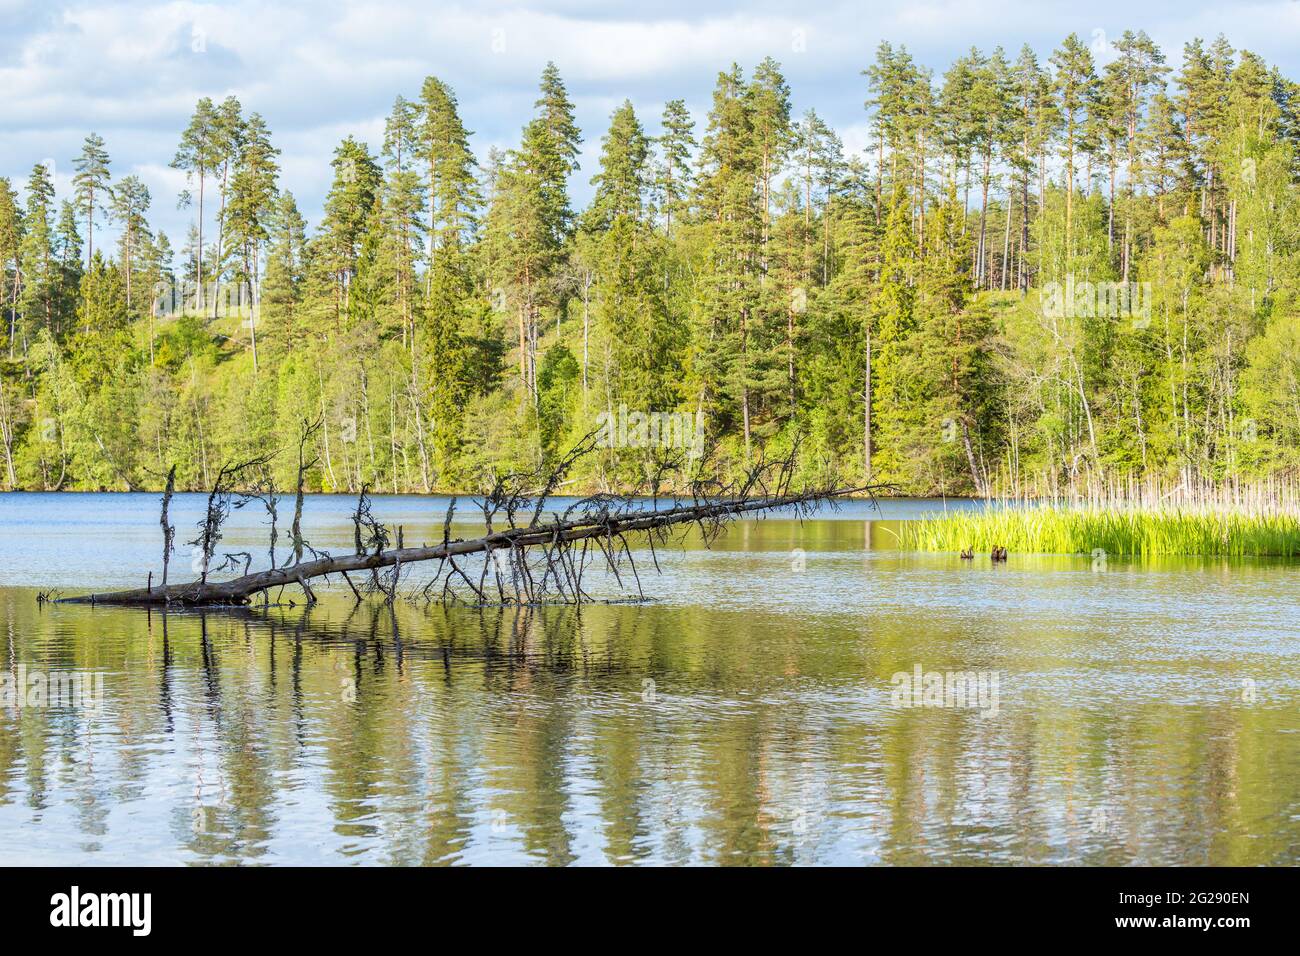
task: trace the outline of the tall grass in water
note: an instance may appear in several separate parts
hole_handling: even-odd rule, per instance
[[[969,548],[987,553],[995,544],[1020,553],[1092,553],[1099,549],[1112,556],[1197,555],[1246,556],[1300,556],[1300,511],[1259,505],[1143,506],[1109,504],[1105,506],[1014,503],[994,504],[982,512],[952,512],[903,523],[900,539],[903,548],[934,551],[959,551]]]
[[[1300,472],[1287,472],[1254,479],[1233,477],[1216,479],[1185,471],[1174,475],[1138,477],[1131,475],[1110,475],[1082,474],[1067,482],[1058,481],[1054,474],[1020,475],[995,474],[991,476],[989,494],[993,499],[1041,502],[1069,502],[1097,507],[1126,506],[1156,507],[1174,505],[1199,508],[1213,506],[1300,511]]]

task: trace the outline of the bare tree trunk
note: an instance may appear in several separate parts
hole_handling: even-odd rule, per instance
[[[864,440],[864,476],[869,477],[872,472],[872,458],[873,454],[872,439],[872,338],[870,328],[866,331],[865,350],[865,362],[863,402]]]
[[[17,481],[13,458],[13,448],[15,424],[7,390],[4,382],[0,380],[0,438],[2,438],[5,455],[9,490],[17,490]]]
[[[172,465],[169,471],[162,501],[160,523],[162,528],[164,540],[163,555],[163,564],[161,582],[163,592],[166,593],[168,584],[169,564],[170,556],[173,550],[173,545],[175,530],[169,521],[169,508],[174,489],[176,465]]]
[[[750,512],[789,507],[804,515],[830,497],[866,493],[874,499],[887,486],[873,485],[844,489],[824,486],[792,491],[798,456],[797,444],[783,459],[750,465],[739,479],[726,482],[702,476],[688,482],[688,492],[660,505],[665,478],[686,466],[685,456],[660,459],[646,479],[643,497],[598,495],[584,499],[543,521],[543,511],[576,462],[597,449],[599,430],[588,434],[547,471],[499,476],[478,502],[487,534],[471,540],[450,538],[456,499],[448,503],[441,544],[405,548],[401,526],[397,527],[397,548],[389,549],[390,531],[374,517],[367,491],[363,488],[354,511],[355,553],[337,557],[313,551],[314,559],[250,573],[251,555],[245,553],[244,574],[229,581],[208,582],[209,563],[221,538],[221,525],[232,509],[262,495],[257,491],[238,494],[231,489],[244,473],[261,471],[272,458],[268,454],[239,464],[224,464],[211,491],[196,546],[202,549],[203,566],[199,580],[180,585],[65,598],[70,603],[229,605],[246,604],[253,595],[297,582],[312,604],[316,601],[309,580],[339,572],[352,585],[348,572],[370,571],[370,587],[383,591],[390,602],[396,595],[401,569],[414,562],[438,560],[438,569],[423,591],[425,598],[443,575],[443,602],[456,601],[460,587],[454,573],[482,604],[488,603],[483,583],[491,568],[503,603],[510,603],[501,584],[502,556],[507,555],[515,603],[537,603],[556,596],[563,603],[579,604],[589,597],[581,585],[592,545],[603,554],[605,570],[624,588],[624,573],[630,571],[639,596],[644,597],[627,533],[645,532],[652,560],[658,569],[656,546],[668,540],[667,529],[679,525],[697,525],[707,542],[715,539],[730,518]],[[306,444],[317,426],[304,424],[299,443],[298,487],[293,530],[296,557],[303,549],[300,524]],[[481,554],[483,565],[477,586],[455,559]],[[227,554],[220,567],[232,566],[235,555]],[[529,556],[540,553],[544,562],[529,562]],[[381,579],[378,569],[393,568]],[[508,527],[493,527],[504,519]]]
[[[201,167],[199,171],[200,179],[196,259],[197,301],[195,305],[196,311],[201,311],[203,307],[203,233],[205,178],[205,171]]]
[[[208,583],[205,579],[161,589],[140,589],[62,599],[64,603],[143,605],[177,602],[192,605],[234,605],[247,603],[252,595],[297,582],[311,596],[308,580],[336,573],[370,571],[434,559],[448,564],[482,600],[485,593],[468,579],[454,559],[508,549],[514,559],[526,547],[542,548],[548,556],[548,575],[554,575],[561,593],[567,584],[569,595],[582,595],[578,567],[560,546],[578,542],[594,544],[605,554],[610,572],[619,577],[619,554],[626,555],[629,568],[637,575],[624,535],[631,532],[652,532],[680,524],[700,524],[707,531],[728,518],[755,511],[789,507],[806,507],[833,496],[884,490],[880,485],[860,488],[735,497],[709,501],[694,497],[692,503],[649,511],[635,509],[611,514],[606,505],[575,520],[537,523],[542,503],[534,513],[534,522],[525,527],[514,527],[469,540],[449,541],[450,511],[444,532],[444,541],[438,545],[370,551],[335,557],[323,557],[304,563],[247,574],[229,581]],[[531,574],[526,566],[516,569],[522,579]],[[789,475],[778,479],[778,487],[783,489]]]

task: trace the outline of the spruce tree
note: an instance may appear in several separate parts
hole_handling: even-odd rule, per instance
[[[649,147],[648,141],[629,101],[625,101],[612,115],[610,128],[602,140],[602,151],[599,170],[591,180],[596,192],[586,215],[585,228],[595,231],[604,231],[620,216],[636,222],[640,221],[647,175],[646,168]]]
[[[666,102],[661,121],[661,133],[657,140],[660,160],[655,170],[655,192],[658,208],[664,219],[664,229],[667,236],[672,237],[674,218],[680,219],[685,208],[692,182],[691,161],[697,146],[694,137],[694,123],[683,101],[678,99]]]

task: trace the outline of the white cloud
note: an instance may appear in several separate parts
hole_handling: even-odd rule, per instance
[[[0,143],[0,173],[22,182],[35,161],[58,156],[61,190],[81,140],[91,129],[106,137],[117,175],[138,171],[154,193],[154,218],[175,240],[183,237],[190,212],[176,211],[174,193],[185,178],[167,167],[196,98],[232,94],[265,117],[282,152],[283,182],[315,222],[328,183],[331,149],[349,132],[379,147],[383,118],[398,93],[415,96],[425,75],[436,74],[455,87],[478,153],[512,144],[531,113],[538,73],[547,60],[556,61],[575,101],[584,135],[583,170],[575,177],[574,196],[583,200],[610,110],[629,97],[653,132],[662,102],[681,97],[703,125],[716,74],[734,61],[748,69],[766,54],[782,61],[800,113],[810,105],[841,132],[847,150],[861,150],[870,139],[864,114],[865,82],[860,75],[881,40],[902,43],[939,75],[953,56],[974,45],[987,49],[1000,44],[1012,54],[1027,42],[1043,57],[1070,31],[1090,42],[1097,30],[1113,40],[1126,29],[1146,29],[1175,63],[1186,39],[1225,32],[1235,45],[1249,47],[1295,76],[1299,59],[1300,3],[1289,0],[1243,3],[1161,0],[1141,6],[1109,0],[1088,4],[1018,0],[925,0],[791,4],[788,0],[665,1],[652,6],[629,0],[558,0],[544,5],[518,0],[431,4],[424,0],[266,4],[260,0],[64,2],[0,0]]]

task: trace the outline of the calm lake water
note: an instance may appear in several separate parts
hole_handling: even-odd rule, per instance
[[[143,585],[161,547],[156,495],[0,495],[0,622],[11,689],[21,676],[71,675],[103,690],[94,701],[0,702],[0,863],[585,864],[623,863],[834,864],[1297,864],[1300,854],[1300,563],[1251,561],[1093,562],[1089,557],[1012,555],[1005,565],[896,550],[896,525],[943,502],[884,502],[881,513],[859,503],[800,522],[776,517],[736,523],[707,550],[694,540],[660,553],[661,574],[636,554],[650,603],[483,610],[418,603],[355,605],[346,587],[324,589],[321,604],[285,606],[205,613],[37,604],[37,588],[76,592]],[[441,539],[443,500],[397,496],[375,499],[380,519],[404,526],[407,544]],[[306,535],[315,547],[349,550],[351,498],[315,496],[306,503]],[[901,693],[920,674],[970,673],[972,694],[907,707]],[[254,552],[265,565],[264,513],[255,504],[233,516],[222,550]],[[188,538],[204,499],[182,495],[173,507],[179,542],[172,573],[189,578]],[[613,581],[592,581],[598,596],[617,597]]]

